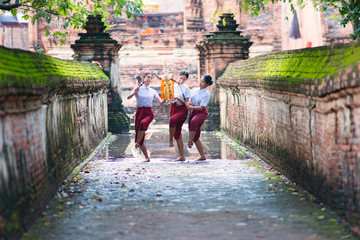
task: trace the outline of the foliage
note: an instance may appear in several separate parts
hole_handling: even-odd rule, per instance
[[[129,19],[135,14],[139,14],[143,5],[141,0],[16,0],[14,4],[9,0],[2,0],[0,6],[0,10],[9,11],[14,15],[16,15],[18,11],[22,11],[24,20],[31,18],[33,24],[38,20],[45,20],[48,24],[52,23],[59,24],[62,30],[66,29],[70,26],[76,29],[83,28],[85,24],[88,15],[102,15],[103,18],[108,17],[110,11],[115,17],[122,16],[124,13]],[[64,39],[68,35],[61,31],[57,31],[52,34],[54,38],[60,37]],[[46,36],[50,35],[49,29],[45,27]]]
[[[339,0],[341,1],[330,0],[324,1],[326,0],[313,0],[313,1],[315,8],[321,11],[325,11],[329,8],[332,7],[338,10],[340,15],[337,20],[339,21],[341,25],[345,27],[346,24],[351,23],[353,27],[353,33],[349,36],[353,39],[355,39],[360,38],[360,20],[359,22],[360,14],[360,3],[359,1],[349,0]]]
[[[221,16],[223,12],[222,12],[221,8],[218,12],[217,8],[213,14],[212,18],[209,19],[209,21],[214,23],[215,25],[216,23],[216,19],[217,15]],[[236,14],[237,16],[237,13],[233,14],[231,9],[229,9],[228,8],[227,13],[232,13],[231,17],[235,17]],[[222,25],[225,26],[226,24],[226,22],[225,17],[222,21]]]
[[[345,26],[346,24],[351,23],[353,27],[353,33],[350,35],[352,39],[360,38],[360,20],[359,22],[360,14],[360,1],[352,0],[312,0],[313,7],[320,11],[326,11],[330,8],[336,9],[339,13],[339,17],[338,19],[341,25]],[[298,6],[302,7],[306,4],[304,0],[299,0],[295,1],[291,0],[236,0],[241,10],[253,16],[257,16],[261,11],[265,11],[267,3],[274,3],[282,1],[289,3],[292,11],[295,12],[295,7]]]

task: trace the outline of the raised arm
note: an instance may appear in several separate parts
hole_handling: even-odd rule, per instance
[[[127,97],[127,99],[129,99],[133,97],[139,90],[139,87],[137,87],[133,89],[132,93],[130,93]]]
[[[176,80],[172,78],[169,80],[171,80],[176,83],[179,84],[179,81]]]
[[[162,80],[162,78],[155,73],[154,75],[160,80]]]

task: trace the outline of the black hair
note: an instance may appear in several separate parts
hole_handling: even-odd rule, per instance
[[[183,75],[186,77],[187,80],[189,76],[189,73],[186,71],[181,71],[179,74],[180,76]]]
[[[203,76],[205,80],[205,81],[208,85],[209,86],[213,84],[212,77],[209,75],[206,74],[204,75]]]
[[[140,75],[136,75],[135,78],[135,79],[139,81],[140,80],[142,80],[142,77]]]
[[[153,74],[149,72],[145,72],[143,76],[144,78],[148,75],[152,75]]]

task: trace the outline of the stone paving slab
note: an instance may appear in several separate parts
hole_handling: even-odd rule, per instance
[[[174,239],[178,240],[203,239],[354,239],[340,222],[340,218],[316,201],[314,197],[291,182],[262,162],[259,158],[221,134],[217,133],[204,133],[202,137],[209,160],[202,162],[196,162],[197,154],[195,149],[186,149],[187,162],[174,162],[176,150],[167,148],[167,136],[161,128],[153,128],[151,137],[147,141],[152,157],[151,163],[144,163],[142,158],[133,147],[133,134],[119,135],[106,147],[69,183],[59,191],[42,216],[22,239]],[[166,148],[169,151],[159,151]]]

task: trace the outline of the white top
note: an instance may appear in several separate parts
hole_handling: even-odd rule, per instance
[[[147,85],[142,85],[139,89],[139,90],[135,95],[137,102],[137,107],[152,107],[153,103],[152,105],[153,100],[159,98],[157,91],[151,88],[146,86]]]
[[[210,99],[210,95],[206,88],[199,90],[195,92],[194,93],[191,98],[191,104],[194,106],[201,106],[206,107]]]
[[[185,101],[186,98],[191,98],[190,88],[184,84],[178,85],[179,84],[175,84],[174,91],[174,97],[176,97],[181,99]],[[177,105],[185,105],[177,99],[174,101],[176,104]],[[185,96],[185,100],[184,98]]]

